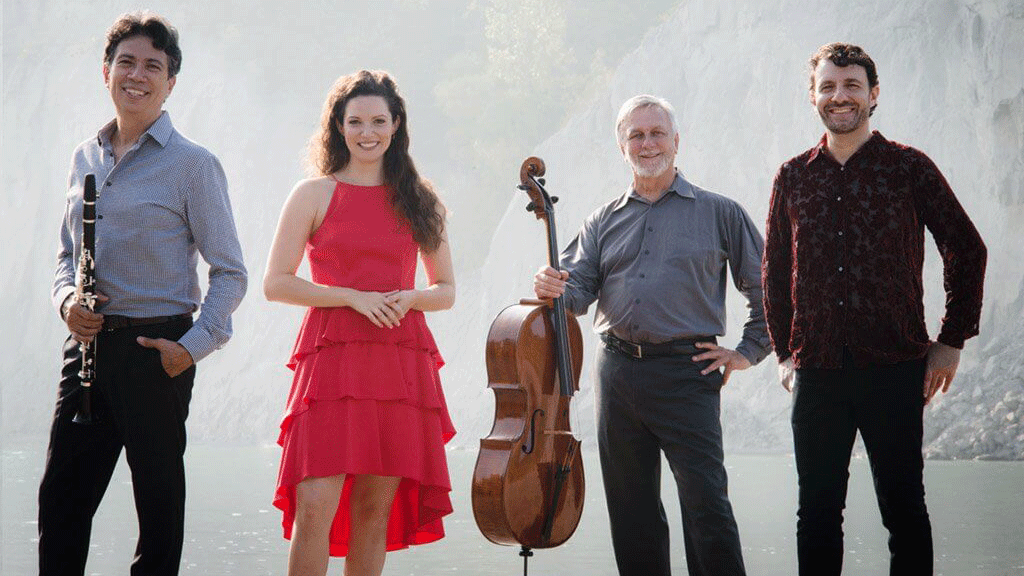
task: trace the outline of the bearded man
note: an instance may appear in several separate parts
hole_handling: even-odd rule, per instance
[[[594,328],[605,342],[597,354],[597,429],[601,464],[618,572],[624,576],[670,576],[669,531],[660,495],[660,463],[663,450],[676,481],[683,519],[683,537],[690,576],[733,576],[745,574],[737,526],[728,497],[719,414],[721,389],[733,371],[747,369],[769,353],[760,282],[760,262],[764,241],[739,203],[691,184],[673,166],[680,138],[671,104],[661,98],[642,94],[625,102],[616,122],[616,141],[634,176],[629,189],[591,214],[561,256],[561,274],[546,266],[535,275],[535,292],[539,298],[563,297],[568,310],[580,316],[596,301]],[[725,335],[725,292],[729,270],[734,284],[747,300],[749,313],[740,343],[735,350],[717,346],[717,337]]]
[[[978,333],[986,252],[981,238],[936,166],[919,150],[890,141],[868,126],[878,100],[879,86],[875,63],[860,47],[835,42],[821,47],[810,60],[810,98],[827,130],[817,145],[783,164],[775,177],[768,218],[763,273],[766,316],[785,389],[793,388],[792,426],[799,487],[797,539],[800,576],[831,576],[841,574],[843,550],[842,525],[851,452],[858,430],[868,455],[883,523],[890,533],[891,575],[932,575],[933,555],[931,529],[924,497],[922,445],[924,405],[940,390],[947,391],[955,374],[964,340]],[[946,311],[936,342],[929,339],[924,318],[922,275],[925,227],[932,233],[943,259]]]

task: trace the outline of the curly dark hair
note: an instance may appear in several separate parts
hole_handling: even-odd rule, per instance
[[[878,85],[878,77],[875,63],[861,47],[852,44],[837,42],[833,42],[820,47],[809,60],[809,78],[810,90],[813,91],[815,86],[815,72],[818,65],[823,59],[827,59],[837,66],[844,67],[851,65],[859,65],[865,69],[870,89]],[[873,113],[878,104],[874,104],[869,111],[869,117]]]
[[[104,63],[111,67],[117,47],[121,41],[127,38],[139,35],[146,36],[151,40],[153,47],[166,53],[168,61],[168,78],[175,77],[180,70],[182,55],[178,42],[178,32],[165,18],[152,12],[144,11],[121,14],[108,30],[106,34],[106,43],[104,55]]]
[[[339,78],[332,86],[322,113],[320,130],[312,137],[310,144],[310,163],[320,175],[330,175],[347,166],[350,160],[350,153],[341,131],[347,102],[357,96],[379,96],[385,99],[392,118],[398,125],[383,159],[384,182],[393,190],[392,202],[396,210],[411,226],[414,240],[426,251],[432,252],[441,244],[444,225],[444,210],[430,182],[420,177],[409,154],[409,135],[405,104],[392,77],[383,71],[362,70]]]

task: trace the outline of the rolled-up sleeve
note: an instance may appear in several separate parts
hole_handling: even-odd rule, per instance
[[[232,213],[225,174],[219,161],[211,155],[198,165],[196,172],[188,185],[186,201],[189,228],[199,253],[209,265],[209,284],[196,324],[178,340],[197,362],[225,344],[230,339],[232,332],[231,315],[241,302],[247,287],[247,275]]]

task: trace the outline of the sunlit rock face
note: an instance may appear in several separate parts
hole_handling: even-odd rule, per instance
[[[1024,1],[803,2],[780,0],[773,2],[685,2],[649,33],[586,104],[532,151],[546,160],[549,191],[562,198],[556,206],[560,245],[566,245],[587,213],[626,189],[630,175],[614,141],[613,124],[620,103],[636,93],[655,93],[675,103],[682,138],[677,165],[695,184],[737,199],[759,225],[764,222],[772,177],[780,163],[812,146],[822,134],[821,123],[807,99],[806,59],[820,44],[841,39],[862,45],[877,62],[882,92],[871,125],[887,137],[922,149],[939,165],[990,248],[982,335],[969,341],[953,388],[926,408],[927,454],[945,458],[1024,458],[1024,344],[1024,264],[1020,258],[1024,207],[1024,77],[1018,56],[1024,52]],[[303,310],[264,301],[260,284],[279,208],[293,182],[302,176],[300,158],[331,80],[361,64],[328,65],[303,58],[290,42],[274,47],[271,36],[309,25],[280,18],[263,28],[239,19],[226,28],[210,22],[207,13],[183,9],[168,15],[182,31],[188,57],[168,107],[181,131],[219,154],[231,183],[234,211],[250,274],[250,292],[234,318],[235,336],[226,347],[201,363],[188,422],[192,439],[273,443],[292,374],[284,367]],[[52,412],[63,330],[47,300],[70,151],[110,118],[111,110],[99,76],[98,38],[118,9],[112,6],[100,19],[93,10],[25,3],[5,9],[5,20],[27,25],[5,27],[3,95],[5,222],[2,232],[4,273],[0,279],[9,329],[0,335],[4,434],[45,432]],[[456,309],[427,316],[447,363],[441,374],[458,434],[452,444],[472,449],[491,427],[493,403],[483,359],[488,325],[503,307],[532,295],[531,276],[546,259],[543,225],[524,210],[526,195],[517,190],[519,165],[507,166],[508,187],[474,193],[507,195],[509,201],[482,268],[460,271]],[[789,395],[776,383],[774,356],[734,377],[723,391],[722,416],[728,450],[790,452]],[[587,447],[594,447],[592,361],[595,344],[590,315],[580,319],[585,337],[585,361],[573,422]],[[927,322],[934,336],[943,312],[941,266],[930,239],[925,275]],[[431,74],[408,70],[402,88],[412,104],[430,97]],[[737,341],[745,310],[743,300],[731,291],[726,345]],[[73,105],[54,106],[54,94],[76,91]],[[434,166],[424,172],[438,180],[461,181]],[[452,219],[473,219],[475,215],[452,207]],[[541,78],[537,86],[558,86],[558,78]],[[91,30],[90,35],[65,34],[71,28]],[[453,238],[454,252],[471,249]],[[331,30],[315,30],[315,37],[330,38]],[[269,39],[253,49],[252,37]],[[347,58],[356,50],[338,46]]]

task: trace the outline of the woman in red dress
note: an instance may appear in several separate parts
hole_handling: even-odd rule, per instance
[[[289,576],[325,575],[330,556],[346,556],[345,575],[380,575],[387,551],[437,540],[444,535],[441,518],[451,512],[450,485],[443,446],[454,434],[438,376],[442,360],[422,313],[451,308],[456,294],[443,208],[428,182],[420,178],[408,153],[409,141],[405,105],[392,79],[384,72],[361,71],[338,79],[325,103],[320,130],[311,142],[311,159],[318,176],[298,182],[283,207],[263,283],[266,299],[308,307],[289,364],[295,373],[279,438],[283,453],[274,504],[283,511],[284,536],[290,539]],[[415,289],[417,259],[421,260],[429,287]],[[311,281],[295,275],[304,252],[309,260]]]

